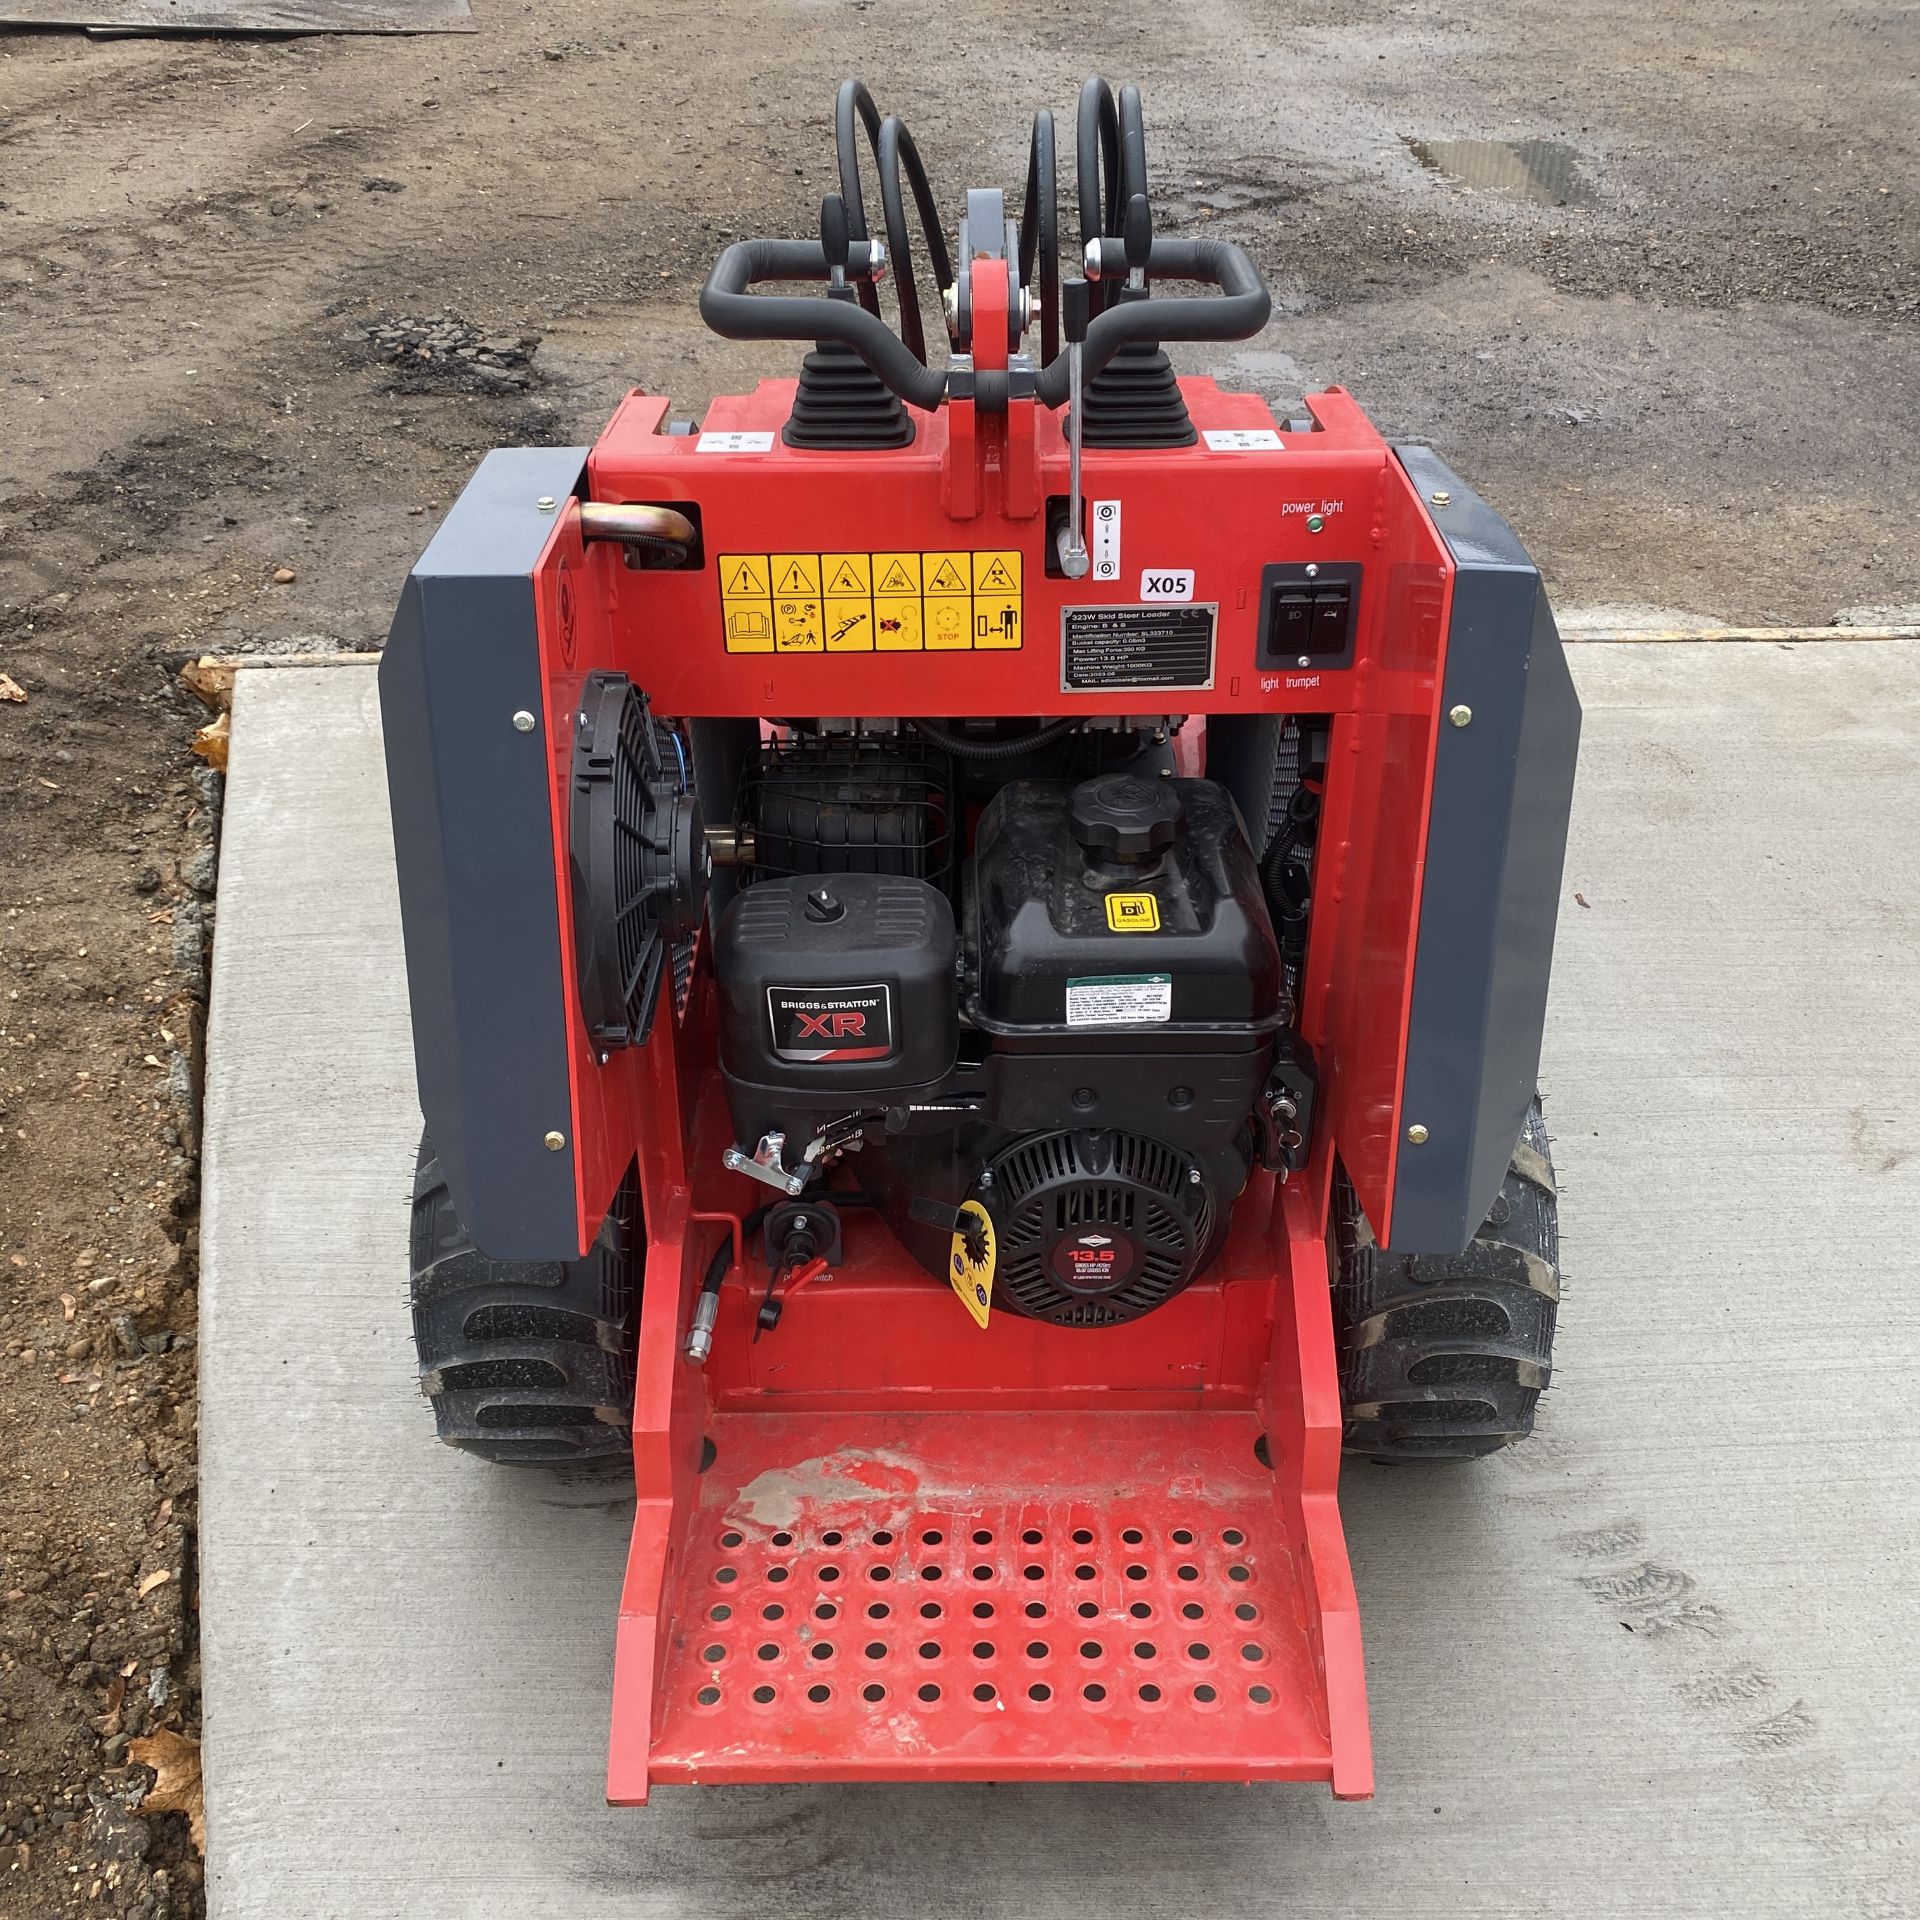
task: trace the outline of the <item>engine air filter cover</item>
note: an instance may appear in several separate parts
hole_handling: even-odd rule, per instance
[[[1003,1302],[1023,1314],[1066,1327],[1121,1325],[1157,1308],[1186,1285],[1212,1250],[1217,1207],[1211,1185],[1199,1163],[1166,1142],[1110,1130],[1083,1130],[1025,1136],[991,1161],[980,1190],[995,1218],[999,1254],[997,1284]]]

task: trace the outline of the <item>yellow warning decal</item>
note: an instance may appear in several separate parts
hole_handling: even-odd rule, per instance
[[[722,597],[768,597],[771,591],[770,573],[767,555],[731,556],[721,563],[720,574]]]
[[[729,653],[1017,650],[1024,644],[1023,557],[1018,551],[724,554],[717,558],[724,644]]]
[[[979,1201],[967,1200],[958,1211],[958,1221],[951,1238],[949,1279],[955,1293],[980,1329],[988,1328],[997,1251],[992,1220]]]
[[[1105,896],[1106,919],[1110,930],[1123,933],[1158,931],[1160,923],[1157,899],[1151,893],[1110,893]]]

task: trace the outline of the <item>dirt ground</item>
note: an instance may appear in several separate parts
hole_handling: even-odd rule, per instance
[[[1085,70],[1143,84],[1161,227],[1221,231],[1247,244],[1276,289],[1274,325],[1216,370],[1289,408],[1308,387],[1349,384],[1391,434],[1431,439],[1522,528],[1562,603],[1782,625],[1919,602],[1920,22],[1911,6],[1469,0],[1301,0],[1285,12],[1216,0],[941,10],[917,0],[478,4],[478,33],[405,39],[94,41],[62,33],[0,37],[0,659],[25,701],[0,700],[0,1914],[194,1914],[199,1867],[181,1817],[157,1810],[129,1742],[197,1724],[193,1622],[196,1063],[214,882],[218,784],[186,752],[204,713],[174,679],[192,654],[378,646],[404,570],[480,452],[498,442],[589,439],[627,385],[670,391],[685,413],[787,358],[704,338],[692,302],[710,258],[732,235],[805,232],[830,181],[831,87],[852,70],[912,123],[949,209],[967,183],[1019,185],[1032,104],[1067,112]],[[1557,141],[1572,151],[1559,206],[1469,185],[1421,164],[1408,141]]]

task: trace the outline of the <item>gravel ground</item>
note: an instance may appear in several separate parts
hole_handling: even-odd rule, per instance
[[[27,697],[0,701],[0,1908],[0,1914],[195,1913],[199,1865],[180,1816],[156,1810],[128,1743],[196,1724],[192,1618],[195,1083],[219,788],[185,753],[203,713],[173,679],[193,653],[377,646],[404,570],[480,452],[499,441],[590,438],[628,384],[672,392],[684,412],[783,360],[705,338],[692,299],[711,257],[730,235],[805,231],[831,178],[827,111],[836,78],[855,70],[912,123],[950,209],[967,183],[1019,183],[1031,105],[1067,110],[1088,68],[1143,84],[1161,224],[1241,239],[1273,280],[1277,320],[1219,370],[1287,407],[1308,387],[1349,384],[1391,434],[1429,438],[1522,527],[1562,601],[1772,625],[1919,602],[1920,186],[1916,6],[1607,2],[1549,11],[1522,0],[1301,0],[1286,12],[1208,0],[967,10],[964,54],[951,13],[914,0],[666,0],[646,10],[481,4],[474,36],[274,41],[0,38],[0,668]],[[1426,167],[1408,142],[1557,142],[1556,205]]]

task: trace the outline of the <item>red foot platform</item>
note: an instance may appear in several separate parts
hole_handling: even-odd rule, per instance
[[[723,1416],[716,1424],[717,1458],[701,1485],[670,1607],[672,1626],[648,1772],[656,1782],[909,1778],[1312,1779],[1331,1776],[1334,1756],[1295,1563],[1251,1414],[969,1414],[956,1416]]]

